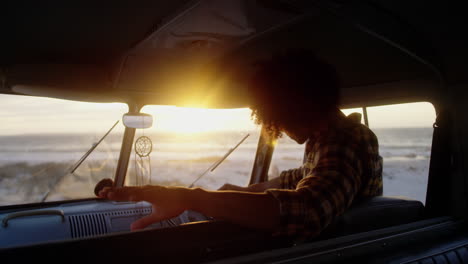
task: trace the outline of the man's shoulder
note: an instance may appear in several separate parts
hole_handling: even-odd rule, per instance
[[[375,134],[370,128],[363,124],[359,124],[352,128],[350,132],[352,136],[358,137],[365,141],[376,140],[377,140],[377,136]]]
[[[378,141],[377,137],[373,131],[365,125],[360,123],[355,123],[349,122],[349,123],[336,126],[330,129],[326,132],[317,137],[315,142],[311,143],[324,146],[325,145],[335,144],[342,145],[348,145],[365,144],[378,145]]]

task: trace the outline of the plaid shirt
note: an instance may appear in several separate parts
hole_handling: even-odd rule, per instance
[[[284,171],[280,174],[281,184],[281,189],[270,189],[266,191],[278,200],[280,207],[280,229],[276,235],[285,235],[303,239],[316,236],[355,201],[362,198],[382,195],[382,159],[379,155],[378,146],[378,141],[374,133],[367,127],[348,118],[343,115],[335,125],[324,132],[310,138],[306,145],[306,161],[300,168]]]

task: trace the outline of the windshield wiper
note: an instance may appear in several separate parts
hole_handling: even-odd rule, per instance
[[[69,172],[56,179],[56,180],[43,196],[40,202],[44,202],[47,198],[51,191],[54,190],[55,186],[57,185],[59,181],[69,173],[74,173],[76,170],[97,147],[109,134],[115,127],[119,122],[119,120],[117,120],[114,124],[104,135],[100,140],[93,144],[91,148],[72,166]]]
[[[244,142],[250,135],[251,134],[247,134],[244,138],[243,137],[239,143],[234,147],[228,150],[228,152],[222,157],[214,163],[204,172],[195,179],[188,187],[188,188],[192,188],[196,182],[202,178],[205,174],[209,172],[213,172],[228,156]]]

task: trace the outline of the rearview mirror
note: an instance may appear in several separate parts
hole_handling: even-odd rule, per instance
[[[123,124],[128,128],[132,128],[143,129],[152,127],[153,122],[153,118],[151,115],[144,113],[128,113],[123,116]]]

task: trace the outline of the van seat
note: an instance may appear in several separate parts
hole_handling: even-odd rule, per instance
[[[323,231],[320,237],[323,238],[328,238],[369,231],[397,225],[405,224],[423,219],[424,206],[421,201],[414,200],[404,197],[398,197],[378,196],[360,201],[353,205],[344,213],[340,216],[328,227]]]

